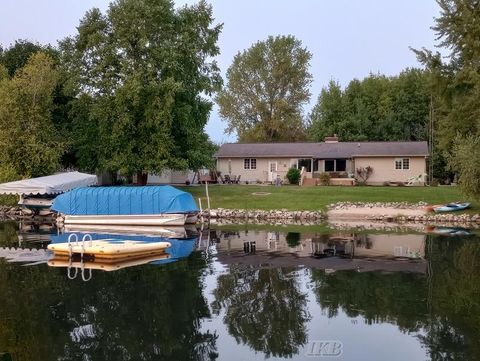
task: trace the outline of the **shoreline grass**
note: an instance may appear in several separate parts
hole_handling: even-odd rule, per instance
[[[462,195],[457,187],[381,187],[365,186],[361,187],[335,186],[310,187],[286,186],[281,187],[257,185],[209,185],[211,208],[248,209],[258,209],[265,210],[276,209],[299,210],[325,210],[329,204],[339,202],[400,202],[417,203],[421,201],[431,204],[442,204],[457,201],[467,201],[471,203],[471,207],[466,213],[480,213],[480,203],[467,198]],[[178,187],[192,194],[197,202],[200,197],[203,208],[207,208],[207,201],[205,193],[205,186]],[[271,193],[267,195],[252,195],[256,192]]]

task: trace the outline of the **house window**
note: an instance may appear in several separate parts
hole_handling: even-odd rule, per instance
[[[395,159],[395,169],[398,170],[406,170],[410,169],[410,163],[409,158],[399,158]]]
[[[318,172],[318,159],[315,159],[313,162],[313,170],[314,172]]]
[[[244,169],[249,170],[255,170],[256,168],[256,159],[254,158],[248,158],[244,159]]]
[[[301,171],[302,167],[305,167],[306,172],[311,172],[311,159],[299,159],[298,162],[298,167]]]
[[[325,172],[334,172],[335,170],[335,160],[325,160]]]
[[[346,169],[346,160],[344,159],[338,159],[334,162],[336,162],[336,168],[335,168],[337,172],[344,172]]]
[[[324,169],[325,172],[342,172],[346,171],[346,159],[332,159],[328,160],[325,160],[325,164]]]

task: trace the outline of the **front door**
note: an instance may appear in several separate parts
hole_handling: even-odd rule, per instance
[[[269,162],[269,164],[268,181],[273,182],[276,180],[277,176],[277,162]]]

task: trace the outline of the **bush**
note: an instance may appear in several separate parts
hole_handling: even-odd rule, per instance
[[[321,185],[327,186],[330,185],[330,180],[331,178],[329,174],[325,172],[324,172],[320,174],[319,178]]]
[[[359,183],[360,184],[366,184],[370,176],[373,172],[373,168],[370,166],[366,166],[368,167],[361,167],[356,169],[357,180]]]
[[[301,176],[300,170],[299,170],[296,168],[290,168],[288,171],[286,176],[290,184],[297,184],[298,186],[300,179],[300,174]]]
[[[286,236],[286,240],[289,247],[293,248],[299,245],[300,243],[301,237],[300,233],[296,232],[288,232]]]
[[[12,206],[17,206],[19,199],[17,195],[0,195],[0,205],[5,206],[14,207]]]

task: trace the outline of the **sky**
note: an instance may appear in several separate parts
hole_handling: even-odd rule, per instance
[[[236,54],[246,49],[259,40],[264,40],[270,35],[295,35],[313,55],[310,70],[314,79],[311,87],[312,99],[305,107],[305,113],[314,105],[321,90],[332,78],[344,86],[354,78],[362,79],[372,73],[395,75],[407,67],[420,66],[409,47],[434,49],[436,34],[430,29],[439,13],[439,7],[434,0],[294,0],[206,0],[212,4],[216,23],[223,23],[223,30],[219,39],[220,55],[216,58],[224,75]],[[97,7],[104,11],[108,6],[109,0],[15,0],[2,3],[2,17],[0,21],[0,44],[5,47],[19,39],[26,39],[44,44],[56,45],[57,41],[74,34],[80,19],[89,8]],[[215,106],[205,129],[215,143],[234,142],[237,136],[224,134],[226,124],[221,120]],[[174,0],[177,6],[196,3],[192,0]]]

